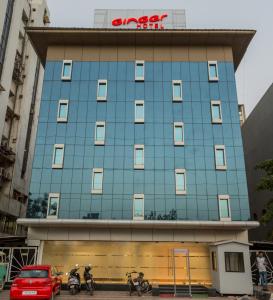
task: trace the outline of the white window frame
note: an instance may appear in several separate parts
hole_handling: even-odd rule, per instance
[[[94,194],[102,194],[103,192],[103,182],[104,172],[103,168],[93,168],[92,173],[92,186],[91,193]],[[94,189],[94,177],[95,173],[102,173],[102,188],[100,189]]]
[[[70,81],[72,77],[72,75],[73,61],[71,60],[63,60],[63,64],[62,68],[61,79],[64,81]],[[70,72],[69,76],[64,76],[63,71],[64,73],[64,65],[66,64],[70,64]]]
[[[133,199],[133,220],[144,220],[144,194],[134,194]],[[140,217],[136,217],[135,214],[135,200],[138,200],[141,199],[143,203],[142,210],[142,216]]]
[[[47,207],[47,218],[50,219],[56,219],[58,218],[59,210],[60,194],[61,193],[49,193]],[[57,212],[56,216],[49,216],[49,209],[50,199],[52,198],[58,198],[58,201]]]
[[[135,100],[135,123],[144,123],[145,115],[145,107],[144,100]],[[138,105],[142,105],[143,107],[143,118],[141,119],[137,119],[136,116],[136,108]]]
[[[105,141],[106,129],[105,121],[98,121],[97,123],[96,121],[95,128],[95,132],[94,137],[95,135],[95,145],[105,145]],[[103,141],[97,140],[97,127],[99,126],[103,126],[104,128],[104,139]]]
[[[222,124],[223,120],[222,119],[222,112],[221,101],[219,100],[211,100],[211,119],[213,124]],[[219,106],[220,115],[220,119],[213,119],[213,106],[217,106],[215,105]]]
[[[134,169],[144,169],[144,164],[145,154],[144,145],[142,144],[140,145],[134,145]],[[143,151],[143,164],[139,165],[140,164],[136,164],[136,152],[138,149],[142,149]]]
[[[218,66],[218,62],[216,61],[208,61],[208,73],[209,81],[218,81],[219,79]],[[217,76],[215,77],[210,77],[210,67],[211,65],[215,65],[216,66],[216,70]]]
[[[175,169],[175,181],[176,195],[186,195],[186,170],[184,169]],[[177,177],[176,175],[179,174],[184,174],[185,189],[182,191],[177,189]]]
[[[97,101],[105,101],[107,100],[108,88],[108,83],[107,79],[99,79],[97,85]],[[101,97],[100,95],[99,97],[99,90],[100,84],[106,84],[106,92],[105,96]]]
[[[172,80],[172,88],[173,98],[173,102],[182,102],[183,98],[183,91],[182,84],[182,80]],[[176,85],[179,84],[180,86],[180,92],[181,96],[179,97],[175,97],[174,88],[175,84]]]
[[[184,146],[184,123],[182,122],[174,122],[173,125],[173,131],[174,145],[177,146]],[[176,141],[175,138],[175,130],[177,127],[181,127],[182,131],[182,133],[183,141]]]
[[[57,122],[61,123],[62,122],[67,122],[68,118],[69,104],[69,100],[65,100],[61,99],[63,100],[59,100],[58,107],[57,118]],[[67,114],[66,118],[59,117],[60,109],[60,108],[62,104],[66,104],[67,106]]]
[[[55,144],[54,147],[53,153],[52,164],[52,168],[55,169],[61,169],[63,168],[64,158],[65,145],[63,144]],[[54,161],[55,161],[56,149],[62,149],[63,151],[62,159],[62,163],[60,164],[55,164]]]
[[[144,81],[145,73],[145,61],[143,60],[136,60],[135,63],[135,81]],[[143,76],[139,77],[137,77],[137,71],[136,73],[137,66],[138,64],[142,64],[143,66]]]
[[[230,196],[228,195],[218,195],[218,201],[219,215],[220,221],[231,221],[231,213],[230,200]],[[222,200],[228,200],[228,206],[229,216],[230,217],[226,218],[221,217],[220,202]]]
[[[227,166],[226,155],[225,145],[216,145],[214,146],[215,158],[215,166],[216,170],[227,170]],[[224,166],[219,166],[217,165],[216,156],[216,152],[219,150],[224,150],[224,164],[225,162]]]

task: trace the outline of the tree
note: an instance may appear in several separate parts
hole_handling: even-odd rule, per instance
[[[257,186],[257,190],[262,191],[268,191],[273,192],[273,159],[269,159],[271,160],[266,160],[260,163],[256,166],[256,169],[260,170],[265,172],[265,176],[261,177],[260,181]],[[270,199],[266,205],[265,210],[266,208],[265,212],[259,221],[263,224],[267,224],[273,220],[273,199]],[[269,234],[269,239],[272,240],[273,236],[273,228]]]

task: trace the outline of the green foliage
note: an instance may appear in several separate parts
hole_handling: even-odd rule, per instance
[[[273,160],[265,160],[256,166],[256,169],[264,171],[267,174],[261,178],[259,183],[257,187],[258,190],[266,190],[273,191]]]
[[[265,160],[257,165],[255,169],[265,172],[265,174],[260,180],[260,181],[257,186],[257,190],[262,191],[273,191],[273,160]],[[269,200],[265,208],[266,208],[265,212],[259,221],[263,224],[267,224],[273,220],[273,199],[272,199],[270,200]],[[268,239],[272,241],[273,235],[273,231],[268,232]]]

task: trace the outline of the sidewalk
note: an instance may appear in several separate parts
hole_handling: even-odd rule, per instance
[[[173,299],[173,297],[167,297],[169,298],[164,297],[142,296],[143,297],[132,296],[130,297],[127,292],[105,291],[99,291],[95,292],[94,296],[91,296],[83,292],[79,294],[74,296],[70,295],[67,291],[62,291],[61,296],[57,296],[56,295],[55,300],[72,300],[76,299],[79,300],[83,300],[92,299],[97,300],[126,299],[137,300],[135,299],[155,300],[162,299],[160,300],[167,299]],[[9,291],[2,291],[4,292],[0,292],[0,300],[9,300]],[[195,298],[199,300],[203,299],[220,300],[225,300],[229,298],[224,297],[202,298],[200,296]],[[192,299],[190,298],[184,298],[183,296],[183,300]]]

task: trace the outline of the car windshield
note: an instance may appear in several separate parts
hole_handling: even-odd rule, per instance
[[[22,270],[19,275],[18,277],[21,278],[47,278],[48,276],[48,271],[46,270],[41,270],[38,269],[34,270]]]

